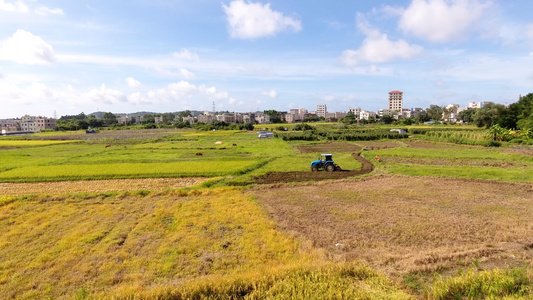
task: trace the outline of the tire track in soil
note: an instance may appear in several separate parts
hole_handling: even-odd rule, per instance
[[[371,173],[374,169],[374,165],[368,160],[361,156],[361,152],[351,154],[353,157],[362,164],[362,168],[359,170],[346,170],[331,172],[322,171],[316,172],[300,172],[302,171],[294,172],[270,172],[264,175],[253,178],[253,183],[260,184],[268,184],[284,182],[316,181],[334,179],[341,179]]]

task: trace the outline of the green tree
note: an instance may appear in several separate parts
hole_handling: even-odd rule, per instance
[[[348,124],[352,124],[357,122],[357,119],[353,111],[349,111],[344,118],[341,119],[341,122]]]
[[[473,121],[473,115],[475,114],[476,110],[477,109],[468,109],[461,111],[458,115],[458,119],[464,122],[468,123],[472,123]]]
[[[265,109],[264,114],[269,117],[270,121],[270,123],[282,123],[281,118],[281,113],[275,110],[266,110]]]
[[[431,118],[430,118],[425,110],[418,112],[414,119],[419,123],[423,123],[431,120]]]
[[[169,124],[173,122],[175,118],[175,115],[171,113],[164,113],[161,115],[163,119],[163,124]]]
[[[189,110],[184,110],[186,111],[182,111],[178,112],[178,117],[179,121],[183,121],[183,118],[186,117],[191,117],[192,115],[191,111]]]
[[[441,121],[443,116],[443,108],[437,105],[430,105],[430,107],[426,109],[426,113],[428,118],[436,122]]]
[[[103,116],[103,121],[106,126],[110,126],[118,123],[116,116],[112,113],[110,112],[106,112]]]
[[[253,124],[249,123],[244,123],[240,125],[239,124],[239,129],[243,130],[247,130],[250,131],[254,130],[254,128]]]
[[[155,124],[155,116],[153,115],[145,115],[143,118],[142,124]]]
[[[384,124],[392,124],[394,121],[394,117],[390,115],[384,115],[383,117],[379,118],[379,121]]]
[[[476,113],[474,114],[473,119],[474,123],[479,127],[490,128],[493,124],[497,124],[499,120],[507,108],[503,105],[490,102],[486,104],[481,108],[477,109]]]
[[[524,130],[529,129],[529,130],[533,129],[533,93],[530,93],[527,95],[519,98],[519,101],[510,105],[510,111],[516,114],[517,126],[520,129]]]

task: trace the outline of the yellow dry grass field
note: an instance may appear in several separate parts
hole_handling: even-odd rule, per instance
[[[457,268],[471,266],[473,262],[482,269],[529,266],[533,261],[533,186],[529,184],[508,183],[491,181],[446,178],[379,175],[355,181],[349,180],[308,184],[259,186],[251,191],[283,230],[305,240],[311,241],[313,245],[328,251],[330,258],[337,261],[352,260],[361,260],[395,279],[409,274],[441,272],[445,271],[456,272]]]
[[[100,299],[117,295],[130,299],[135,295],[144,298],[164,299],[153,295],[163,295],[177,288],[184,283],[207,276],[228,276],[250,272],[259,272],[293,263],[300,263],[311,257],[301,251],[299,243],[275,229],[275,224],[266,217],[258,205],[238,190],[204,190],[155,192],[147,195],[131,194],[79,196],[43,196],[10,203],[0,207],[0,299],[82,299],[89,298]]]
[[[69,194],[92,193],[100,193],[144,190],[157,191],[172,189],[176,189],[194,186],[203,183],[208,178],[158,178],[136,179],[101,180],[87,181],[72,181],[50,182],[22,183],[0,183],[0,195],[17,197],[31,195],[60,195]]]

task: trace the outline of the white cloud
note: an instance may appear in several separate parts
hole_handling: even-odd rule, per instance
[[[148,99],[139,92],[135,92],[137,93],[130,94],[127,98],[127,100],[129,103],[136,104],[149,104],[150,102]]]
[[[381,33],[378,29],[374,28],[370,25],[362,14],[357,14],[357,28],[366,35],[360,48],[356,50],[349,49],[344,51],[343,52],[340,59],[342,64],[349,66],[354,66],[361,62],[381,63],[391,61],[397,59],[410,59],[415,57],[422,53],[423,49],[422,47],[415,45],[411,45],[404,40],[391,41],[386,34]],[[370,71],[377,71],[376,68],[371,67]]]
[[[182,80],[182,81],[176,83],[172,83],[163,88],[154,91],[150,91],[144,96],[141,94],[133,94],[128,97],[128,100],[134,103],[144,103],[157,104],[183,101],[191,99],[194,99],[195,105],[197,105],[202,101],[215,101],[230,100],[229,93],[217,91],[216,87],[208,87],[205,85],[200,85],[198,86]]]
[[[102,103],[107,104],[115,104],[128,101],[124,93],[118,90],[112,89],[107,88],[103,83],[99,89],[93,89],[83,96],[87,98],[92,102]]]
[[[372,65],[366,69],[366,73],[378,73],[380,71],[379,67],[376,66],[376,65]]]
[[[196,78],[196,75],[192,72],[184,68],[180,68],[179,72],[180,72],[181,77],[185,78],[183,79],[191,80]]]
[[[35,8],[35,13],[39,15],[45,16],[52,15],[62,15],[64,14],[63,10],[59,8],[51,9],[47,7],[43,6],[41,6],[36,9]]]
[[[204,85],[200,85],[198,88],[199,92],[203,95],[207,96],[210,100],[221,100],[228,99],[230,95],[226,92],[218,92],[215,87],[209,87],[209,88]]]
[[[192,52],[187,49],[183,48],[185,49],[181,49],[179,52],[175,52],[172,54],[174,58],[185,60],[198,61],[199,59],[199,58],[198,54]]]
[[[331,102],[335,100],[335,96],[330,94],[326,94],[328,95],[323,95],[321,98],[321,100],[328,102]]]
[[[533,22],[532,24],[528,24],[527,28],[526,35],[531,43],[533,43]]]
[[[277,91],[272,89],[273,90],[268,90],[263,92],[262,94],[267,96],[273,99],[276,99],[278,97],[278,93]]]
[[[272,36],[283,31],[291,31],[296,32],[300,31],[302,27],[300,21],[294,18],[288,17],[279,12],[272,10],[269,3],[264,5],[260,3],[248,2],[241,0],[236,0],[231,2],[229,6],[223,5],[224,10],[226,14],[230,36],[234,38],[250,39],[268,36]]]
[[[32,65],[37,64],[47,64],[55,62],[55,55],[52,46],[45,42],[42,38],[24,30],[17,30],[11,37],[1,43],[0,44],[0,60],[4,60],[13,61],[20,64],[28,64]]]
[[[135,79],[131,77],[128,77],[126,80],[127,85],[132,88],[138,88],[142,86],[142,84],[138,81]]]
[[[24,2],[19,1],[11,2],[13,3],[4,0],[0,0],[0,11],[15,12],[24,13],[28,12],[28,6],[23,3]]]
[[[400,29],[407,33],[412,34],[420,38],[434,42],[447,42],[455,39],[464,38],[465,34],[472,26],[476,22],[482,17],[485,11],[491,4],[490,2],[482,2],[479,0],[413,0],[408,8],[403,13],[399,22]]]
[[[422,53],[423,49],[422,47],[415,45],[411,45],[404,40],[391,41],[386,34],[384,34],[376,30],[366,32],[368,35],[363,42],[360,48],[356,50],[349,49],[344,51],[343,52],[340,59],[343,64],[347,66],[354,66],[361,62],[381,63],[391,61],[397,59],[410,59],[415,57]],[[374,72],[380,70],[375,67],[371,67],[369,70]]]

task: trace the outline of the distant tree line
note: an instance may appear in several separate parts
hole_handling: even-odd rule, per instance
[[[430,121],[441,122],[449,118],[454,113],[460,121],[488,128],[497,125],[502,128],[525,130],[533,130],[533,92],[525,96],[520,96],[518,101],[507,106],[490,102],[486,104],[481,108],[463,110],[457,114],[457,107],[448,108],[432,105],[421,111],[414,118],[401,118],[397,119],[392,115],[385,115],[381,117],[372,116],[368,119],[359,120],[353,112],[348,112],[345,117],[338,121],[344,124],[353,124],[357,122],[363,124],[376,123],[406,125],[418,124]],[[125,125],[130,126],[137,124],[143,128],[155,128],[159,126],[171,126],[179,128],[195,128],[200,130],[227,129],[242,129],[253,130],[253,124],[229,124],[216,120],[208,124],[200,123],[190,124],[182,120],[192,115],[191,111],[187,110],[176,113],[167,113],[143,116],[142,121],[138,123],[136,117],[131,117]],[[56,121],[56,125],[59,130],[75,130],[93,128],[119,126],[117,116],[110,112],[105,113],[101,119],[97,119],[94,115],[85,115],[83,112],[77,115],[65,115]],[[281,113],[275,110],[265,110],[264,113],[271,123],[283,123]],[[310,116],[302,122],[317,122],[325,119],[315,116]],[[161,125],[156,125],[155,117],[162,117]]]
[[[437,122],[442,122],[449,119],[452,113],[456,115],[456,119],[465,123],[475,124],[479,127],[489,128],[495,124],[503,128],[524,130],[528,129],[533,130],[533,92],[525,96],[520,96],[519,101],[508,106],[503,105],[490,102],[485,104],[482,108],[477,108],[464,110],[458,113],[456,107],[449,108],[433,105],[421,111],[414,118],[400,118],[396,119],[393,115],[385,115],[381,117],[371,117],[367,120],[363,119],[359,120],[359,124],[376,123],[406,125],[418,124],[430,121]],[[358,120],[354,113],[350,111],[346,116],[338,121],[347,124],[355,124]]]
[[[118,124],[118,119],[114,113],[106,112],[101,119],[97,119],[94,115],[85,115],[83,112],[77,115],[67,115],[63,116],[56,121],[56,126],[58,130],[85,130],[95,128],[108,127],[120,129],[135,126],[146,129],[161,127],[192,128],[200,130],[217,130],[221,129],[236,130],[253,130],[253,125],[249,123],[239,124],[230,124],[220,121],[215,120],[208,124],[198,122],[192,125],[183,119],[192,116],[192,112],[188,110],[175,114],[171,113],[155,114],[150,114],[142,116],[142,121],[137,122],[139,116],[131,116],[125,124]],[[155,117],[161,117],[163,121],[156,125]]]

